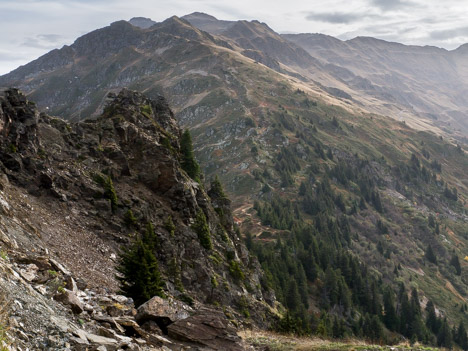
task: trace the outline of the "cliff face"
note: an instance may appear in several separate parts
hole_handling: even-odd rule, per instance
[[[248,321],[264,325],[271,306],[275,304],[274,295],[262,289],[260,281],[262,273],[256,260],[252,259],[235,230],[228,200],[212,189],[210,199],[203,186],[188,177],[179,164],[181,131],[164,99],[150,100],[138,93],[124,90],[116,96],[111,96],[103,114],[96,119],[73,124],[37,112],[35,105],[29,102],[16,90],[7,90],[0,99],[1,166],[4,184],[2,193],[3,223],[2,248],[9,256],[7,264],[14,270],[20,257],[32,267],[31,287],[49,297],[57,295],[57,288],[50,287],[49,281],[57,277],[46,273],[52,270],[52,260],[68,268],[59,277],[68,275],[81,283],[81,289],[74,293],[78,298],[84,289],[106,293],[118,292],[115,268],[120,248],[127,245],[144,232],[149,222],[154,226],[157,239],[155,254],[159,264],[166,294],[191,303],[196,311],[205,305],[225,306],[224,311],[232,319]],[[212,249],[203,246],[194,226],[195,219],[202,214],[207,220]],[[15,224],[25,229],[14,232]],[[169,217],[174,226],[168,226]],[[32,330],[23,330],[27,335]],[[88,315],[95,315],[94,309]]]

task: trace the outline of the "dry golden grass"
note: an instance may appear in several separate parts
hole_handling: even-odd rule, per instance
[[[254,346],[263,346],[272,351],[361,351],[365,350],[372,351],[380,350],[384,351],[402,351],[417,350],[422,351],[439,350],[439,349],[416,344],[412,346],[408,344],[402,344],[391,346],[385,346],[369,344],[361,340],[353,339],[339,340],[329,340],[317,337],[298,337],[266,331],[260,331],[244,330],[238,334],[248,343]]]

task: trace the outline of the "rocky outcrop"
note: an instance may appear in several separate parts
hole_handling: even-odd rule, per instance
[[[167,334],[167,326],[177,321],[188,318],[193,311],[191,307],[179,301],[177,301],[171,298],[163,299],[159,296],[155,296],[138,308],[135,318],[140,325],[143,325],[148,322],[155,322],[162,331]]]
[[[137,350],[142,339],[146,345],[161,346],[180,341],[168,339],[169,327],[181,339],[211,347],[225,343],[234,347],[238,341],[223,312],[213,312],[217,317],[204,323],[211,336],[206,341],[186,329],[189,324],[180,323],[187,318],[201,325],[206,314],[199,315],[197,311],[205,305],[222,305],[230,319],[237,320],[238,325],[255,323],[265,326],[270,322],[271,307],[265,302],[264,293],[273,306],[269,291],[262,291],[260,280],[262,274],[258,263],[250,257],[235,230],[228,198],[211,189],[207,195],[202,185],[189,178],[180,166],[180,129],[165,99],[150,100],[141,94],[126,90],[111,96],[103,114],[96,119],[73,124],[41,113],[17,90],[11,89],[0,98],[0,169],[3,173],[0,190],[1,220],[0,250],[8,253],[13,274],[4,275],[4,279],[17,275],[26,289],[31,289],[35,292],[31,300],[20,302],[24,313],[17,314],[17,326],[11,329],[12,338],[17,339],[20,334],[28,335],[19,345],[37,347],[30,340],[42,340],[38,330],[57,330],[57,338],[50,341],[50,351],[65,346],[116,349],[123,346]],[[117,294],[116,266],[120,249],[146,230],[148,223],[152,223],[157,239],[157,246],[154,253],[158,260],[167,299],[155,297],[135,310],[132,300]],[[213,248],[203,247],[193,224],[201,212],[206,219]],[[36,303],[45,306],[39,317],[28,310]],[[48,314],[52,310],[59,322],[51,324]],[[31,325],[22,322],[24,318],[36,318],[37,322]],[[249,321],[244,318],[246,306],[251,311]],[[9,287],[9,294],[16,295],[16,290]],[[219,331],[215,325],[223,325]]]
[[[84,311],[83,307],[80,301],[76,295],[75,296],[74,292],[67,289],[64,289],[58,293],[54,298],[58,301],[59,301],[66,305],[70,306],[71,310],[76,314],[79,314]]]
[[[241,351],[245,349],[241,342],[241,338],[237,335],[236,330],[228,321],[224,315],[218,311],[208,310],[203,310],[188,318],[180,320],[168,326],[168,335],[176,340],[192,342],[196,344],[202,345],[210,350]]]

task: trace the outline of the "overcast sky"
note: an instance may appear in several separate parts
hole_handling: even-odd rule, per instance
[[[114,21],[139,16],[149,17],[156,21],[161,21],[173,15],[181,16],[197,11],[208,13],[220,19],[232,20],[241,19],[251,20],[256,19],[267,24],[276,31],[282,33],[317,32],[332,35],[344,40],[359,36],[371,36],[387,40],[418,45],[432,45],[449,49],[453,49],[468,41],[468,1],[462,0],[328,0],[239,0],[233,1],[213,0],[33,0],[0,0],[0,74],[6,73],[56,48],[71,44],[78,37],[92,30],[103,27]]]

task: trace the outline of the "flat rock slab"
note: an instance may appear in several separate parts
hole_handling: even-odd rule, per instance
[[[63,289],[65,290],[61,293],[54,296],[55,300],[59,301],[66,305],[69,305],[73,312],[73,313],[78,314],[82,313],[84,311],[83,306],[81,302],[75,294],[71,291],[67,289]]]
[[[115,345],[117,344],[117,340],[110,338],[92,334],[88,333],[87,332],[86,337],[89,342],[101,345]]]
[[[179,320],[184,319],[189,317],[192,310],[192,308],[179,301],[170,298],[168,299],[162,299],[160,296],[156,296],[151,299],[139,307],[136,314],[135,319],[140,325],[146,321],[151,320],[157,321],[163,319],[167,320],[166,324],[169,324]]]
[[[237,334],[235,329],[231,326],[223,313],[217,311],[208,310],[201,311],[194,315],[185,319],[174,322],[168,326],[168,335],[172,338],[181,341],[185,341],[199,344],[214,350],[237,351],[244,351],[245,349],[242,345],[241,339]]]

